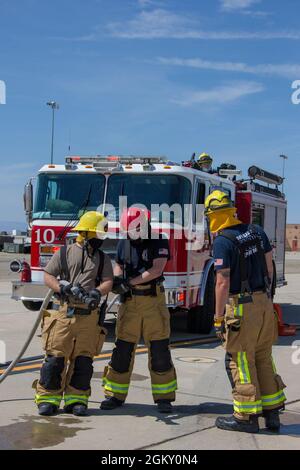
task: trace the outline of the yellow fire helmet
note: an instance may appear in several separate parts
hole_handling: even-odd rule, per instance
[[[232,202],[228,194],[220,190],[215,190],[206,198],[205,203],[205,213],[208,214],[218,210],[232,208],[234,207]]]
[[[208,154],[207,153],[203,153],[199,156],[198,161],[201,164],[211,164],[213,161],[212,157]]]
[[[107,232],[108,226],[108,222],[106,218],[102,213],[95,211],[89,211],[83,214],[78,223],[72,230],[78,232],[87,232],[88,238],[95,237],[99,234],[103,234]]]

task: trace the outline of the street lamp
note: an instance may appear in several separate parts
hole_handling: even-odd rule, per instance
[[[285,161],[289,158],[285,155],[280,155],[280,158],[284,159],[283,160],[282,178],[283,178],[282,188],[282,192],[284,192],[284,187],[285,171]]]
[[[54,135],[54,111],[59,109],[59,105],[57,102],[53,101],[49,101],[49,102],[45,103],[52,108],[52,131],[51,148],[51,164],[53,164],[53,153]]]

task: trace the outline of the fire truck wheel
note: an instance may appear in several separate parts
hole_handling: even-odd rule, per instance
[[[30,310],[31,311],[39,311],[41,307],[42,303],[43,302],[35,301],[24,301],[26,300],[22,301],[22,302],[26,309]]]
[[[215,303],[215,284],[214,273],[212,269],[209,274],[206,286],[204,301],[204,305],[191,308],[188,312],[187,319],[187,329],[189,333],[209,334],[212,329],[214,321]]]

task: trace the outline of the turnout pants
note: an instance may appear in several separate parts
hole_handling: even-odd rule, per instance
[[[277,373],[272,356],[272,345],[277,339],[277,319],[274,313],[273,304],[265,292],[255,292],[253,296],[253,303],[238,304],[238,296],[230,297],[229,303],[226,307],[225,323],[226,331],[225,347],[226,351],[225,363],[228,376],[232,386],[233,394],[234,415],[238,418],[247,420],[251,414],[256,415],[263,414],[264,410],[279,409],[284,407],[285,396],[283,390],[285,386],[281,378]]]
[[[172,361],[169,347],[170,325],[169,311],[166,307],[165,300],[165,294],[157,287],[157,296],[144,296],[134,295],[122,304],[119,311],[116,328],[116,341],[111,360],[107,368],[105,368],[103,380],[104,392],[106,396],[113,396],[120,400],[125,401],[128,391],[135,358],[135,350],[138,342],[142,335],[148,348],[148,365],[151,377],[152,391],[154,402],[160,399],[175,400],[175,393],[177,386],[176,373]]]
[[[44,310],[42,329],[42,344],[46,354],[40,374],[40,379],[34,382],[33,386],[36,390],[35,401],[38,404],[45,402],[58,406],[64,397],[65,406],[75,403],[81,403],[87,405],[91,391],[90,384],[93,372],[93,357],[101,352],[106,332],[103,327],[98,326],[99,316],[97,310],[92,311],[90,315],[75,315],[71,318],[66,318],[67,303],[57,310]]]

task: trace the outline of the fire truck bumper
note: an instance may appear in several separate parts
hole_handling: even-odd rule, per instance
[[[184,291],[181,289],[167,289],[169,288],[165,289],[166,302],[166,306],[169,308],[174,308],[183,307],[186,299]]]
[[[43,301],[48,291],[48,287],[40,282],[29,282],[27,283],[19,281],[12,281],[12,294],[11,298],[15,300],[30,301]]]

